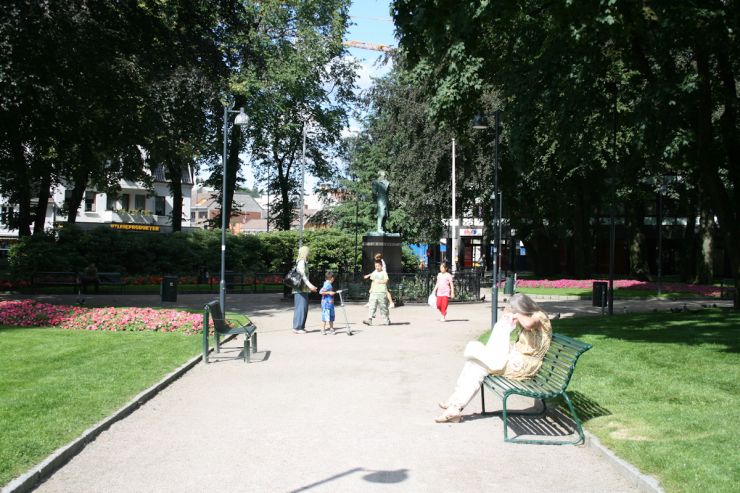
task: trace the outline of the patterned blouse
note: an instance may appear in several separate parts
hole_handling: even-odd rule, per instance
[[[530,330],[521,330],[517,340],[511,347],[507,363],[503,371],[503,376],[515,380],[520,380],[530,378],[538,371],[542,363],[543,358],[549,349],[552,337],[552,330],[551,323],[546,313],[540,311],[533,314],[533,317],[537,319],[540,323],[538,328]]]

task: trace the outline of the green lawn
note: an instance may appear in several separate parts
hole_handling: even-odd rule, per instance
[[[156,382],[202,350],[202,337],[170,333],[132,332],[90,332],[43,328],[0,328],[0,346],[4,355],[0,360],[0,435],[2,439],[0,450],[0,486],[5,484],[42,460],[54,450],[76,438],[86,429],[126,403],[134,396]]]
[[[697,491],[735,492],[740,481],[740,442],[737,431],[740,425],[740,313],[723,310],[705,310],[700,312],[673,314],[646,314],[562,319],[553,321],[554,330],[595,345],[579,361],[570,388],[586,429],[595,434],[606,446],[644,472],[659,478],[667,492]]]

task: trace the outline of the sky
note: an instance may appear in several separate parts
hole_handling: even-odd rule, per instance
[[[386,45],[397,46],[397,41],[394,36],[394,27],[390,13],[390,0],[354,0],[350,8],[351,24],[344,40]],[[391,63],[380,63],[384,53],[375,51],[355,48],[347,48],[348,54],[359,62],[358,78],[356,82],[358,91],[367,90],[372,84],[372,78],[382,77],[391,69]],[[242,172],[248,187],[252,188],[254,184],[251,168],[247,164],[242,167]],[[316,186],[316,180],[307,174],[306,188],[309,193]],[[352,119],[345,135],[359,129],[359,123]],[[249,156],[245,155],[241,157],[245,163]]]

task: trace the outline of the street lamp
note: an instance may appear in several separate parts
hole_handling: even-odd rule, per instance
[[[306,146],[307,123],[305,120],[303,124],[302,137],[303,144],[302,147],[301,174],[300,201],[299,226],[299,248],[303,246],[304,220],[304,197],[305,175]]]
[[[499,274],[498,263],[498,253],[500,242],[501,194],[498,189],[499,149],[499,137],[500,113],[497,109],[494,114],[495,155],[494,162],[494,189],[491,197],[493,217],[493,236],[494,241],[492,271],[493,277],[492,286],[491,329],[496,324],[498,315],[498,278]],[[473,128],[481,130],[489,127],[487,120],[484,115],[478,114],[473,121]],[[498,208],[495,206],[498,199]]]
[[[224,317],[226,312],[225,297],[225,265],[226,243],[225,245],[227,220],[226,213],[227,179],[227,162],[228,142],[229,120],[229,114],[238,113],[234,120],[234,125],[241,126],[247,126],[249,119],[242,106],[238,111],[232,110],[224,106],[223,146],[223,147],[222,164],[222,198],[221,217],[222,221],[221,230],[221,261],[220,272],[219,295],[219,300]]]

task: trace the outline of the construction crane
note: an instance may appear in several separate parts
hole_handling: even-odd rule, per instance
[[[342,44],[347,47],[352,48],[365,49],[367,50],[378,51],[386,53],[391,53],[395,52],[396,48],[395,46],[379,44],[357,41],[348,40],[350,41],[343,41]]]

